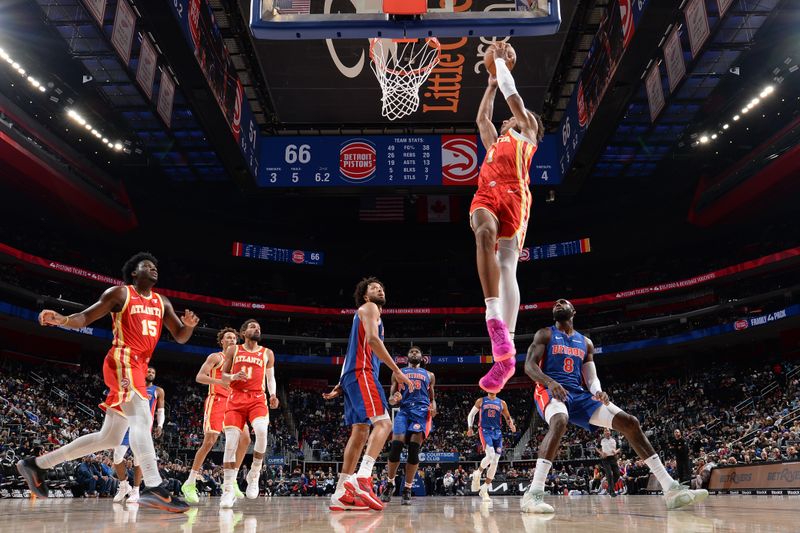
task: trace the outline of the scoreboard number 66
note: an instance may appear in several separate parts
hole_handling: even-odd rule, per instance
[[[294,163],[306,164],[311,161],[311,147],[307,144],[298,145],[290,144],[285,147],[284,158],[286,164],[296,164]]]

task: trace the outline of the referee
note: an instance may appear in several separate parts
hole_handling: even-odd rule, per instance
[[[616,497],[615,487],[619,478],[619,468],[617,462],[617,456],[620,452],[616,440],[612,438],[610,429],[605,429],[603,435],[600,445],[596,450],[601,458],[600,464],[605,474],[608,485],[608,494],[613,497]]]

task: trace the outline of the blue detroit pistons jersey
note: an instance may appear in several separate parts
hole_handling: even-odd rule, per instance
[[[430,406],[429,390],[430,382],[430,377],[428,371],[421,368],[405,367],[400,370],[412,381],[413,388],[400,384],[401,390],[402,398],[400,403],[401,407],[415,407]]]
[[[576,331],[569,337],[555,326],[551,326],[551,337],[545,356],[540,364],[542,371],[564,387],[574,390],[582,390],[582,365],[587,349],[586,337]]]
[[[499,430],[501,427],[502,405],[502,401],[500,398],[490,399],[488,396],[483,398],[483,399],[480,411],[480,419],[479,424],[481,428],[488,429]]]
[[[157,403],[157,393],[156,395],[157,386],[151,385],[146,387],[149,403],[151,414],[153,417],[155,414]]]
[[[381,361],[373,352],[366,340],[365,330],[356,311],[354,318],[349,339],[348,348],[343,365],[341,375],[340,381],[354,377],[358,374],[371,373],[377,382]],[[378,321],[378,330],[380,339],[384,340],[384,328],[381,320]]]

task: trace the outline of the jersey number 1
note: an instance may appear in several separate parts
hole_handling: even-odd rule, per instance
[[[569,357],[568,357],[564,359],[563,368],[564,372],[570,373],[573,372],[574,368],[574,364],[573,360]]]

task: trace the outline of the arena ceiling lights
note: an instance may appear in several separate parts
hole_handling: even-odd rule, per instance
[[[5,49],[0,48],[0,57],[8,63],[21,77],[26,78],[33,88],[37,89],[41,92],[47,92],[47,87],[31,75],[16,61],[11,57]]]
[[[67,115],[70,119],[86,129],[89,133],[98,139],[110,149],[117,151],[122,151],[124,147],[120,141],[113,142],[104,136],[93,126],[81,116],[78,112],[73,109],[67,109]]]
[[[758,95],[750,100],[746,105],[742,107],[739,114],[733,115],[732,120],[733,122],[737,122],[742,118],[741,115],[745,115],[762,101],[773,93],[775,89],[773,85],[767,85]],[[715,132],[701,133],[697,139],[692,145],[693,146],[708,144],[722,135],[730,128],[730,123],[723,123]]]

